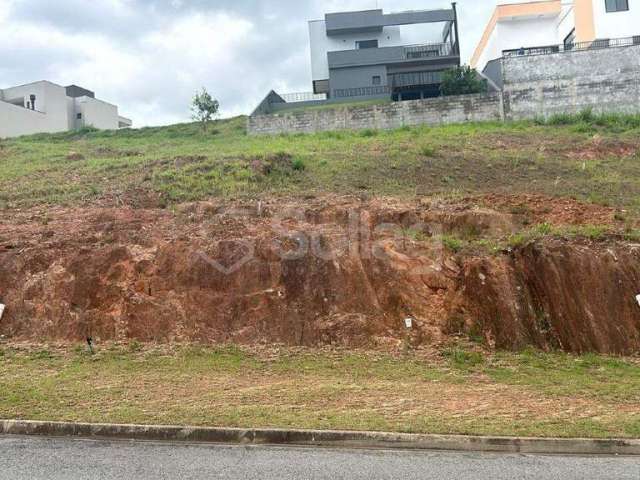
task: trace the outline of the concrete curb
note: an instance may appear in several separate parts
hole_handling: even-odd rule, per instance
[[[432,435],[368,432],[269,429],[252,429],[127,425],[25,421],[2,420],[0,424],[0,435],[38,435],[42,436],[140,440],[151,441],[198,442],[228,444],[283,445],[356,448],[410,449],[513,453],[603,455],[640,455],[640,439],[571,439],[549,438],[483,437],[448,435]]]

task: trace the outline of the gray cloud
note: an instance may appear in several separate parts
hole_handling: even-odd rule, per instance
[[[220,100],[224,115],[248,113],[271,88],[287,91],[310,91],[310,77],[307,20],[321,18],[325,12],[375,7],[375,0],[215,0],[57,0],[2,0],[7,4],[0,16],[0,87],[46,79],[62,84],[76,83],[96,91],[99,98],[118,104],[122,114],[132,117],[137,126],[163,124],[189,120],[189,101],[196,89],[205,86]],[[493,2],[486,0],[460,0],[463,57],[469,58],[492,11]],[[383,0],[378,3],[387,10],[438,8],[446,6],[447,2],[416,0]]]

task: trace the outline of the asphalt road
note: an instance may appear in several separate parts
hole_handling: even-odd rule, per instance
[[[438,479],[472,480],[487,479],[563,479],[591,479],[640,480],[640,458],[624,457],[594,457],[511,455],[376,450],[351,450],[246,446],[217,446],[197,444],[175,444],[12,437],[0,437],[0,480],[67,480],[208,479],[258,479],[262,480],[315,479]]]

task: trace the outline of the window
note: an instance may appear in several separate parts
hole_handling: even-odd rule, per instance
[[[375,85],[381,85],[381,76],[373,76],[372,79],[372,84]]]
[[[606,12],[611,13],[616,12],[629,11],[628,0],[605,0],[606,4]]]
[[[77,113],[77,118],[78,120],[82,119],[82,113]]]
[[[356,49],[378,48],[378,40],[366,40],[364,41],[356,41]]]

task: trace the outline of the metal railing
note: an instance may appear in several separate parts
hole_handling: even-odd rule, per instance
[[[279,93],[278,95],[287,103],[294,103],[311,101],[315,101],[326,100],[327,98],[326,94],[316,94],[312,92],[298,92],[294,93]]]
[[[341,89],[337,89],[333,90],[333,97],[338,98],[358,97],[365,96],[371,96],[391,94],[391,90],[389,86],[384,85],[382,86],[372,86],[351,88]]]
[[[596,40],[588,42],[579,42],[562,45],[543,46],[504,50],[502,53],[504,57],[545,55],[557,53],[563,53],[576,51],[597,50],[602,49],[640,45],[640,34],[639,36],[611,39]]]
[[[393,88],[412,87],[410,86],[429,85],[440,84],[442,80],[442,72],[436,72],[428,71],[426,72],[420,72],[398,73],[389,75],[389,82]]]
[[[453,57],[458,56],[457,47],[453,46],[449,43],[434,43],[430,44],[387,46],[377,48],[355,49],[332,51],[328,52],[328,58],[329,68],[342,68],[354,66],[358,66],[388,64],[408,62],[427,61],[444,57]]]
[[[453,49],[451,43],[432,43],[434,44],[412,45],[403,47],[404,51],[404,59],[418,59],[436,57],[442,57],[451,56],[453,53]]]

